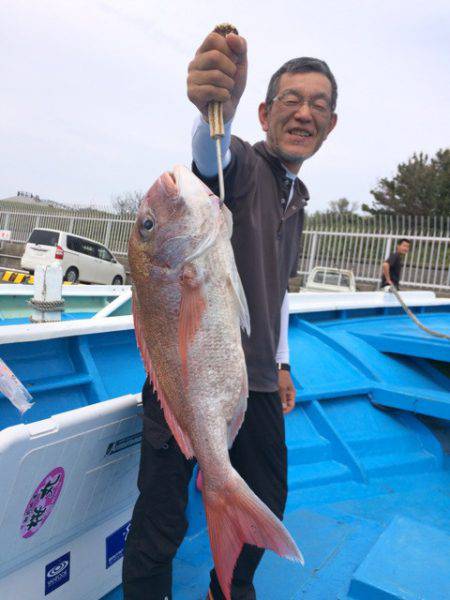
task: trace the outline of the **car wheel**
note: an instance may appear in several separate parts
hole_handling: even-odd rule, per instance
[[[123,280],[122,276],[118,275],[116,276],[115,276],[112,282],[112,285],[123,285]]]
[[[79,274],[78,271],[75,267],[70,267],[66,272],[64,278],[65,281],[72,283],[72,284],[77,283]]]

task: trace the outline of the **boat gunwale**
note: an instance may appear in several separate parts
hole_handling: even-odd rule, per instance
[[[63,297],[98,297],[119,296],[132,287],[128,285],[124,285],[118,286],[98,284],[99,285],[77,284],[75,285],[66,285],[62,286],[62,293]],[[0,290],[0,296],[27,296],[32,297],[33,295],[34,286],[29,284],[10,284],[6,283],[1,285]]]
[[[0,326],[0,344],[18,343],[93,334],[128,330],[133,329],[133,319],[131,315],[110,316],[99,318],[84,318],[73,321],[64,321],[44,323],[29,323]],[[385,308],[399,308],[400,306],[394,296],[383,292],[357,292],[349,294],[330,293],[307,294],[297,292],[289,294],[290,304],[290,314],[302,314],[323,312]],[[410,306],[423,307],[439,307],[448,305],[450,311],[450,298],[436,298],[433,292],[407,292],[402,295]],[[366,301],[362,302],[356,302],[354,296]],[[130,286],[122,286],[128,289]]]

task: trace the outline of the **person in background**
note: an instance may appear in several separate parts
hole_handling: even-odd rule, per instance
[[[398,241],[396,249],[382,265],[382,271],[381,288],[384,288],[388,286],[394,286],[398,291],[400,288],[399,283],[400,285],[401,272],[404,256],[410,251],[410,240],[403,238]]]

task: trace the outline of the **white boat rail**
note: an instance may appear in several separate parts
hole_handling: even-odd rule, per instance
[[[130,300],[132,296],[132,291],[130,286],[129,288],[123,292],[106,306],[98,311],[95,315],[92,316],[93,319],[98,319],[109,316],[113,313],[119,308],[125,304]]]
[[[0,327],[0,345],[9,343],[34,341],[57,338],[133,329],[133,316],[129,315],[81,319],[51,323],[30,323],[15,325],[7,325]],[[296,314],[334,310],[353,310],[386,307],[384,308],[401,307],[393,294],[382,292],[328,293],[300,293],[289,293],[289,310],[290,314]],[[409,307],[424,306],[450,306],[450,298],[436,298],[434,292],[406,292],[401,295]]]

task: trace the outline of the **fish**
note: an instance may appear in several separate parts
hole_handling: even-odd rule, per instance
[[[186,167],[177,164],[172,171],[163,173],[143,197],[129,241],[128,256],[133,286],[132,299],[135,334],[145,368],[154,386],[168,425],[186,459],[195,457],[202,474],[202,491],[212,554],[218,579],[225,597],[229,600],[233,570],[244,543],[273,550],[281,556],[303,563],[303,558],[295,542],[283,524],[255,494],[231,465],[229,450],[244,420],[248,395],[248,380],[241,340],[241,327],[250,334],[250,316],[242,284],[237,269],[231,244],[232,216],[224,204]]]

